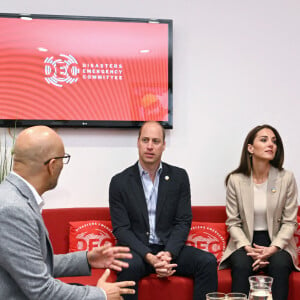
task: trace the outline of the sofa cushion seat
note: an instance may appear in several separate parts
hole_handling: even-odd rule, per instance
[[[69,208],[47,209],[43,209],[43,216],[55,254],[67,253],[69,249],[69,222],[76,221],[99,220],[105,220],[110,221],[109,207],[93,207],[87,208]],[[148,300],[159,299],[192,300],[193,292],[193,280],[189,278],[174,276],[167,279],[157,279],[154,273],[139,281],[139,299]],[[226,219],[226,215],[225,206],[192,206],[193,222],[205,222],[224,223]],[[91,276],[70,277],[58,278],[68,283],[78,283],[96,286],[97,281],[105,270],[93,269]],[[300,272],[292,272],[289,281],[289,295],[288,300],[298,300],[300,293]],[[224,270],[218,270],[218,291],[227,293],[231,291],[231,274],[229,268]],[[112,272],[108,281],[115,281],[116,277],[116,273]]]
[[[160,299],[193,299],[193,279],[174,275],[174,276],[168,278],[162,279],[157,278],[155,274],[150,274],[150,275],[140,280],[139,285],[139,298],[144,300],[148,300],[152,299],[151,296],[154,290],[160,291]],[[59,278],[62,281],[68,283],[80,283],[85,285],[89,285],[96,286],[98,280],[101,276],[105,270],[97,269],[92,269],[92,276],[67,277]],[[219,290],[226,292],[230,292],[231,280],[230,269],[226,269],[224,270],[218,270]],[[116,279],[116,272],[112,271],[109,277],[108,281],[113,283]],[[172,286],[176,286],[176,289],[172,288]],[[183,296],[179,297],[179,294]]]

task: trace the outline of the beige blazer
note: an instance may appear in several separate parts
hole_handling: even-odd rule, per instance
[[[297,269],[298,259],[296,244],[293,235],[298,226],[297,221],[298,204],[297,197],[297,185],[293,173],[285,170],[280,171],[272,166],[269,173],[267,189],[267,222],[269,235],[271,240],[271,244],[285,250],[290,254]],[[251,245],[254,231],[254,195],[253,182],[251,177],[240,174],[232,174],[229,179],[227,187],[226,200],[226,208],[227,218],[226,223],[230,238],[220,264],[220,270],[229,266],[226,259],[236,250],[247,245]]]

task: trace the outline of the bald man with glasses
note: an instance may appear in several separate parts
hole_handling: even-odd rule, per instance
[[[55,277],[89,275],[91,268],[109,268],[118,271],[128,267],[128,263],[124,263],[120,259],[132,258],[128,247],[117,247],[105,246],[96,248],[88,252],[84,251],[58,255],[54,255],[48,235],[40,212],[43,202],[41,197],[43,193],[56,187],[58,179],[64,165],[70,161],[70,155],[65,153],[63,142],[53,129],[45,126],[35,126],[24,130],[17,137],[13,153],[13,170],[0,185],[0,299],[27,300],[97,300],[117,300],[122,299],[121,294],[131,294],[135,291],[130,288],[135,283],[131,281],[126,281],[115,283],[105,282],[109,274],[109,269],[107,269],[99,280],[96,287],[70,285],[55,279]]]

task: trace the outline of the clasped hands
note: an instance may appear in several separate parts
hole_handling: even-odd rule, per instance
[[[163,278],[171,276],[177,271],[173,268],[177,268],[177,264],[171,263],[172,257],[171,253],[167,251],[160,251],[155,255],[151,253],[147,253],[145,257],[146,261],[154,267],[152,268],[154,268],[158,278]]]
[[[245,246],[244,248],[247,253],[248,256],[251,256],[254,261],[252,265],[253,271],[257,271],[259,269],[264,267],[269,264],[268,258],[278,251],[278,248],[275,246],[269,246],[267,247],[258,245],[254,243],[253,247],[249,246]]]
[[[110,274],[110,269],[121,272],[122,268],[128,268],[128,263],[122,261],[119,259],[128,259],[132,258],[132,254],[129,253],[130,249],[127,247],[113,247],[109,244],[106,245],[99,247],[93,248],[91,251],[87,252],[87,259],[89,263],[92,268],[106,268],[105,272],[100,278],[97,283],[97,288],[102,288],[105,292],[108,300],[120,300],[124,298],[120,294],[134,294],[135,290],[131,288],[127,288],[135,285],[135,281],[110,282],[106,282]]]

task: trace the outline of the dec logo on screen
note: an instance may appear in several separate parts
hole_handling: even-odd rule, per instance
[[[78,75],[80,71],[77,60],[71,55],[60,54],[56,60],[53,56],[48,57],[44,60],[45,66],[45,80],[50,84],[54,85],[58,87],[63,87],[64,84],[72,84],[78,81]]]

